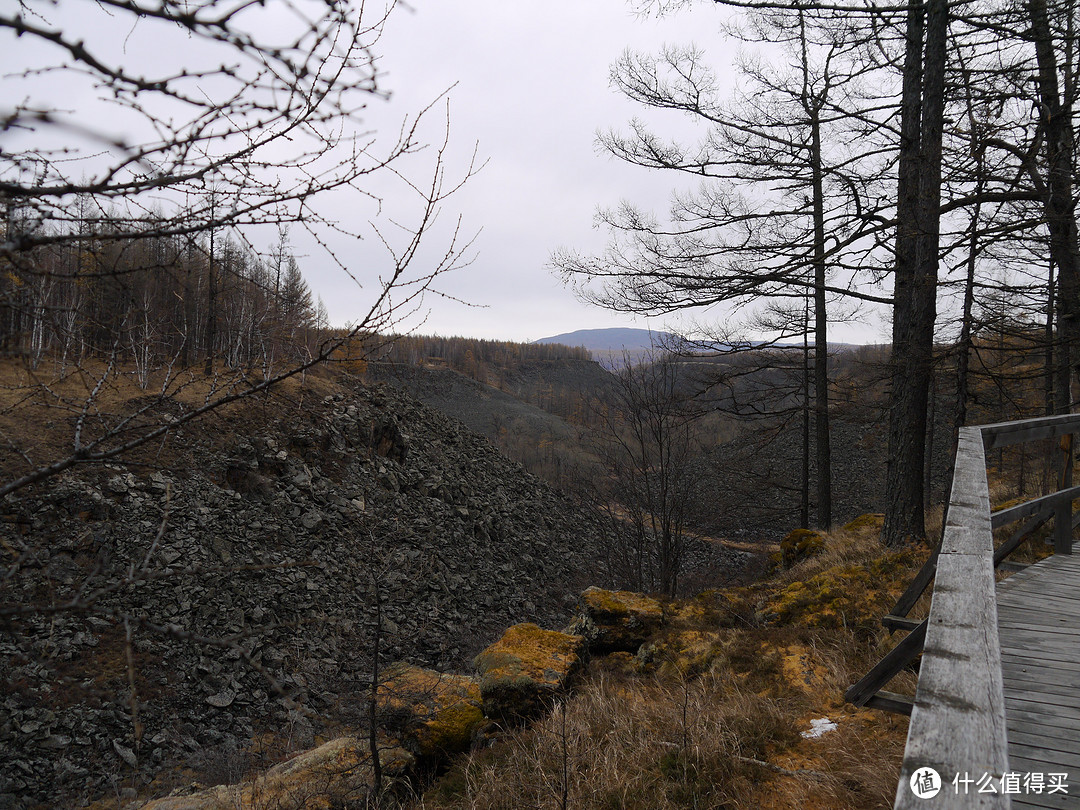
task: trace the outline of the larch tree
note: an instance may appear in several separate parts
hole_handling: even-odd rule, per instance
[[[213,396],[181,418],[183,422],[267,388],[324,360],[352,336],[390,328],[416,309],[440,276],[460,265],[469,245],[456,224],[440,230],[444,246],[432,260],[417,260],[422,245],[429,244],[439,210],[474,170],[472,163],[450,178],[444,160],[449,141],[449,112],[436,150],[428,149],[423,136],[440,100],[406,120],[384,143],[363,119],[368,103],[385,97],[375,51],[389,12],[350,2],[273,0],[256,4],[218,0],[148,2],[111,0],[79,6],[77,15],[46,0],[26,0],[0,12],[0,41],[23,57],[26,70],[5,78],[9,90],[0,109],[0,305],[7,330],[3,338],[18,353],[49,335],[68,365],[76,342],[105,359],[106,376],[114,373],[138,317],[176,324],[182,339],[159,359],[162,398],[180,384],[175,367],[202,362],[213,383]],[[347,329],[276,370],[254,382],[245,368],[220,367],[218,356],[251,357],[224,334],[227,290],[280,298],[284,238],[279,239],[272,291],[262,282],[255,242],[267,231],[292,226],[325,250],[320,257],[363,290],[363,304]],[[129,413],[92,436],[77,431],[67,455],[37,459],[14,443],[24,469],[0,487],[4,494],[78,464],[120,458],[134,447],[169,433],[176,423],[149,424],[135,435],[128,429]],[[415,206],[410,219],[396,217],[392,229],[379,228],[379,177],[403,183]],[[365,232],[386,249],[385,260],[354,269],[342,240],[365,238]],[[169,295],[133,298],[129,280],[157,274]],[[373,204],[372,217],[342,224],[335,216],[344,199]],[[293,278],[289,310],[312,308]],[[85,99],[70,110],[56,103],[57,93]],[[77,324],[77,335],[60,335],[60,328]],[[138,309],[139,301],[155,305],[153,313]],[[416,156],[426,149],[427,167]],[[136,247],[154,244],[157,253]]]
[[[628,205],[599,215],[613,236],[608,251],[598,257],[559,253],[553,262],[568,283],[573,281],[586,299],[619,311],[656,315],[696,308],[753,306],[763,299],[808,299],[812,313],[808,324],[789,318],[778,339],[797,338],[803,329],[813,336],[812,364],[817,526],[831,526],[831,453],[829,419],[828,323],[837,298],[884,303],[889,299],[865,287],[865,264],[887,222],[878,206],[887,169],[887,104],[867,96],[865,82],[879,68],[867,55],[868,30],[822,14],[801,11],[756,13],[742,36],[749,41],[779,43],[788,63],[783,67],[747,56],[739,66],[745,85],[731,101],[721,101],[718,80],[696,48],[666,48],[658,58],[627,53],[612,69],[612,82],[629,98],[648,107],[690,114],[707,132],[695,147],[665,142],[636,120],[628,134],[607,134],[601,140],[610,153],[632,164],[703,179],[697,190],[675,195],[668,221],[661,221]]]

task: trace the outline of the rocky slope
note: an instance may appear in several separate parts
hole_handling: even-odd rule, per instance
[[[510,624],[531,620],[545,626],[563,626],[582,586],[605,583],[596,565],[602,530],[590,517],[462,427],[388,386],[327,388],[322,397],[252,403],[179,432],[126,468],[86,468],[4,500],[0,536],[7,574],[0,582],[0,683],[0,807],[76,806],[103,795],[132,796],[153,779],[164,787],[194,776],[213,784],[213,769],[233,768],[257,740],[266,748],[307,746],[321,734],[358,725],[362,691],[370,679],[376,625],[384,661],[402,659],[448,671],[459,669]],[[76,602],[77,609],[36,610]]]

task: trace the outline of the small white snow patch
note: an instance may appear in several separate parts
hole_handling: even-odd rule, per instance
[[[801,732],[802,738],[817,738],[838,727],[836,723],[826,717],[811,720],[811,729]]]

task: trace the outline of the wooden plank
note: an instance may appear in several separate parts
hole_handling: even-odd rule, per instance
[[[1002,614],[1009,620],[1021,620],[1037,624],[1041,622],[1049,626],[1074,627],[1078,618],[1071,612],[1023,604],[1007,603],[999,606]]]
[[[1008,705],[1008,700],[1006,709],[1007,723],[1007,728],[1030,733],[1038,733],[1049,738],[1060,737],[1068,741],[1075,747],[1079,738],[1080,722],[1075,718],[1069,718],[1045,712],[1030,712],[1020,707]]]
[[[1067,593],[1057,592],[1051,592],[1047,589],[1062,587],[1054,579],[1047,577],[1048,582],[1041,588],[1042,583],[1036,580],[1030,584],[1003,592],[998,601],[1005,605],[1015,604],[1027,607],[1040,607],[1044,605],[1080,615],[1080,600],[1075,590]]]
[[[1028,656],[1034,661],[1048,660],[1060,664],[1080,664],[1080,652],[1076,637],[1066,633],[1044,634],[1016,634],[1015,638],[1010,636],[1007,643],[1002,645],[1002,652],[1019,657]]]
[[[1060,770],[1071,769],[1080,774],[1080,753],[1073,751],[1066,752],[1030,746],[1025,744],[1010,742],[1010,754],[1017,757],[1045,763],[1049,766],[1060,766]]]
[[[1022,583],[1030,581],[1034,578],[1044,577],[1050,569],[1068,561],[1066,557],[1057,559],[1051,556],[1034,563],[1023,571],[1012,575],[998,583],[999,590],[1010,591]]]
[[[1011,754],[1015,747],[1022,746],[1029,748],[1051,750],[1063,753],[1070,753],[1074,756],[1080,756],[1076,751],[1077,741],[1075,737],[1066,737],[1064,730],[1057,730],[1060,736],[1052,736],[1044,734],[1040,728],[1029,726],[1018,728],[1007,726],[1007,730]]]
[[[1065,768],[1052,766],[1035,758],[1022,755],[1018,752],[1015,757],[1010,763],[1012,772],[1029,773],[1040,773],[1047,774],[1051,772],[1067,772]],[[1073,773],[1066,779],[1072,799],[1080,799],[1080,780]],[[1045,792],[1040,800],[1036,794],[1028,794],[1029,801],[1034,800],[1047,801]],[[1063,793],[1053,794],[1058,797],[1062,797]],[[1055,805],[1041,805],[1045,806],[1057,806]]]
[[[926,807],[908,786],[913,773],[920,767],[932,766],[947,780],[957,772],[987,772],[999,778],[1007,769],[1007,749],[1000,649],[998,644],[992,537],[982,432],[977,428],[962,428],[960,434],[947,521],[940,551],[918,685],[894,807],[906,810]],[[932,801],[936,808],[971,807],[971,797],[944,790]],[[981,795],[986,807],[1009,807],[1008,795]]]
[[[1003,677],[1006,701],[1007,701],[1012,690],[1038,692],[1049,695],[1080,696],[1080,691],[1075,683],[1064,683],[1044,680],[1036,681],[1027,677],[1003,671]]]
[[[1056,503],[1054,514],[1054,550],[1056,555],[1071,555],[1072,551],[1072,500]]]
[[[1057,663],[1051,660],[1045,659],[1035,661],[1026,657],[1013,654],[1007,656],[1003,655],[1001,659],[1003,671],[1006,669],[1018,677],[1027,674],[1033,677],[1048,679],[1063,679],[1075,676],[1077,665],[1068,663]]]
[[[1058,798],[1060,794],[1049,796],[1032,794],[1028,796],[1021,794],[1012,796],[1012,807],[1027,809],[1027,808],[1063,808],[1063,810],[1073,810],[1080,807],[1080,799],[1066,796]]]
[[[1067,746],[1066,750],[1074,750],[1078,739],[1076,726],[1053,725],[1040,721],[1030,721],[1022,719],[1011,720],[1007,707],[1006,712],[1008,736],[1010,740],[1014,738],[1016,734],[1027,734],[1033,736],[1038,736],[1047,741],[1047,745],[1056,745],[1058,741]]]
[[[999,604],[999,614],[1001,621],[1035,625],[1046,629],[1055,628],[1059,630],[1070,630],[1075,632],[1080,621],[1074,613],[1056,606],[1052,607],[1042,607],[1034,605],[1011,603]]]
[[[1048,714],[1074,721],[1080,721],[1080,708],[1069,706],[1062,706],[1035,700],[1028,700],[1015,696],[1011,696],[1007,699],[1009,711],[1015,710],[1033,715]]]
[[[934,550],[915,577],[897,601],[889,615],[900,617],[906,617],[934,578],[936,571],[937,560],[940,549],[940,544]]]
[[[1012,705],[1013,701],[1025,701],[1033,703],[1042,703],[1059,707],[1070,707],[1080,709],[1080,694],[1075,693],[1071,694],[1046,691],[1039,688],[1039,684],[1032,684],[1026,687],[1013,684],[1004,684],[1006,706]]]
[[[1076,784],[1066,780],[1069,784],[1069,794],[1056,793],[1052,794],[1021,793],[1012,797],[1012,806],[1019,808],[1056,808],[1062,810],[1075,810],[1080,807],[1080,796],[1072,795],[1078,788]],[[1021,774],[1021,778],[1027,773],[1039,770],[1036,763],[1027,762],[1024,767],[1013,767],[1012,772]]]
[[[902,630],[911,631],[917,628],[921,624],[920,620],[889,614],[882,617],[882,625],[891,630]]]
[[[869,708],[910,716],[914,703],[912,697],[882,690],[870,697],[864,705]]]
[[[1037,605],[1044,594],[1049,598],[1061,600],[1067,603],[1071,603],[1070,610],[1080,613],[1080,595],[1076,592],[1075,587],[1061,581],[1048,570],[1047,574],[1028,583],[1024,583],[1010,589],[1004,589],[999,600],[1004,604]],[[1080,577],[1080,572],[1071,574],[1071,578]],[[1020,596],[1013,596],[1019,592]]]
[[[883,623],[889,627],[904,628],[903,620],[937,570],[918,683],[895,807],[907,810],[923,806],[907,785],[918,766],[934,766],[947,784],[951,774],[965,772],[1001,774],[1006,767],[1030,764],[1029,770],[1080,770],[1080,565],[1058,561],[1078,559],[1067,556],[1078,519],[1067,505],[1080,494],[1067,477],[1062,491],[990,515],[985,473],[985,451],[1027,441],[1080,433],[1080,413],[961,429],[944,535],[937,551]],[[993,566],[1005,560],[1042,522],[1059,505],[1058,548],[1063,554],[1030,566],[1007,565],[1017,570],[994,590]],[[959,795],[945,789],[933,800],[934,807],[1008,807],[1012,798],[1019,806],[1080,806],[1080,796]],[[991,528],[1026,519],[1024,525],[995,551]],[[1006,743],[1006,727],[1016,739]]]
[[[1055,416],[990,424],[980,427],[986,451],[1023,442],[1054,438],[1076,432],[1080,432],[1080,414],[1065,414]]]
[[[1072,638],[1076,637],[1075,630],[1068,624],[1040,624],[1009,618],[1001,618],[999,613],[999,638],[1005,638],[1008,633],[1033,634],[1057,635]]]
[[[1045,794],[1023,794],[1012,796],[1012,806],[1019,808],[1057,808],[1061,810],[1075,810],[1080,807],[1080,797],[1059,794],[1049,795]],[[1070,790],[1076,790],[1076,785],[1070,785]]]
[[[1017,573],[1029,567],[1029,564],[1024,563],[1020,563],[1002,559],[996,566],[997,570],[1013,573]]]
[[[1044,659],[1049,657],[1052,661],[1063,663],[1080,663],[1080,648],[1075,637],[1065,633],[1045,634],[1008,634],[1006,643],[1002,648],[1004,653],[1007,645],[1008,653],[1019,656],[1030,653],[1033,659]]]
[[[1030,773],[1040,772],[1046,774],[1050,772],[1065,772],[1065,768],[1053,767],[1037,759],[1017,753],[1014,761],[1010,760],[1011,772]],[[1080,799],[1080,781],[1075,774],[1069,774],[1070,778],[1066,779],[1070,792],[1074,799]],[[1060,797],[1064,794],[1059,793],[1055,796]],[[1047,794],[1043,794],[1043,802]],[[1033,794],[1028,794],[1030,799]]]
[[[991,513],[992,528],[996,529],[1029,517],[1044,518],[1055,510],[1060,504],[1080,498],[1080,486],[1074,486],[1000,510]]]
[[[1077,643],[1079,639],[1074,635],[1067,633],[1011,633],[1006,635],[1008,642],[1002,642],[1002,651],[1007,645],[1011,653],[1017,654],[1032,653],[1032,658],[1044,658],[1043,653],[1053,653],[1053,661],[1080,663],[1080,647]]]
[[[924,620],[919,626],[903,639],[876,665],[861,679],[845,692],[845,700],[857,706],[864,706],[873,695],[877,693],[905,666],[909,663],[922,651],[928,623]]]

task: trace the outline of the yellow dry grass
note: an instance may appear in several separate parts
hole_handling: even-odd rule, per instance
[[[853,707],[843,701],[843,691],[866,672],[895,642],[883,630],[855,633],[802,621],[767,624],[746,617],[795,583],[860,568],[889,576],[890,587],[871,582],[865,590],[893,599],[926,555],[910,548],[897,555],[879,544],[880,520],[868,519],[827,535],[823,551],[765,582],[667,605],[671,619],[637,658],[623,652],[592,661],[579,688],[528,729],[506,733],[488,748],[472,752],[409,806],[413,810],[502,810],[562,808],[658,810],[681,808],[817,808],[833,810],[891,807],[908,725],[905,718]],[[838,727],[814,739],[801,736],[816,718],[830,718]],[[892,691],[914,693],[915,674],[903,671],[889,686]]]

